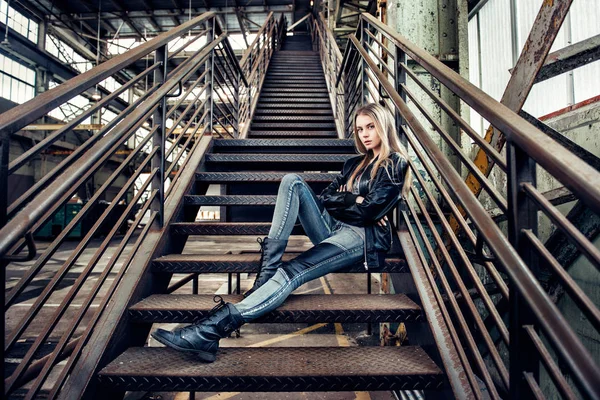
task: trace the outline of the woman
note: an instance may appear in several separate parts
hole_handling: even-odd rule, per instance
[[[406,151],[397,136],[393,117],[385,108],[377,104],[369,104],[357,109],[354,119],[354,135],[355,145],[361,155],[347,160],[340,175],[317,197],[298,174],[286,174],[280,184],[271,228],[267,238],[261,242],[261,253],[260,270],[251,289],[245,295],[245,299],[236,304],[220,302],[203,321],[171,332],[160,329],[151,334],[156,340],[177,350],[194,353],[203,361],[212,362],[216,359],[219,341],[241,326],[277,308],[293,290],[305,283],[347,266],[362,262],[366,270],[383,266],[386,252],[391,248],[392,232],[386,214],[392,210],[408,189],[410,180]],[[281,259],[297,217],[314,246],[294,259],[283,263]]]

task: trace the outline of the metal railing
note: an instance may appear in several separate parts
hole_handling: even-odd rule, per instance
[[[337,77],[341,67],[343,57],[341,52],[330,29],[327,28],[327,23],[322,13],[315,18],[312,14],[310,20],[311,32],[314,32],[313,39],[319,53],[325,77],[333,112],[333,116],[335,120],[337,133],[339,138],[345,138],[344,131],[344,120],[345,114],[344,109],[345,99],[344,94],[336,89]]]
[[[379,102],[395,114],[399,133],[411,156],[409,163],[415,179],[407,204],[407,211],[399,211],[398,215],[416,246],[421,263],[431,266],[427,279],[443,312],[441,316],[451,328],[453,344],[467,350],[459,352],[471,393],[483,399],[479,381],[483,382],[491,398],[529,398],[543,396],[539,384],[543,369],[562,398],[600,398],[600,368],[536,277],[542,267],[550,269],[594,329],[600,329],[600,311],[544,246],[537,234],[539,212],[543,213],[574,242],[581,252],[596,268],[600,268],[600,252],[536,188],[536,169],[538,165],[567,187],[574,195],[596,213],[600,212],[600,173],[516,114],[477,88],[441,62],[368,14],[362,14],[356,34],[351,35],[333,87],[329,86],[334,107],[343,106],[340,124],[345,138],[352,135],[352,117],[357,107],[366,102]],[[414,66],[424,69],[435,82],[446,87],[503,133],[508,139],[507,160],[476,133],[451,105],[432,89],[436,85],[423,81],[414,71]],[[491,180],[482,174],[461,147],[461,132],[467,135],[508,178],[508,198],[504,197]],[[497,208],[508,216],[507,234],[496,224],[483,204],[469,189],[460,173],[463,168],[473,173]],[[324,67],[327,71],[338,62],[333,40],[329,35],[321,18],[315,22]],[[452,134],[428,110],[426,103],[432,103],[459,128],[458,134]],[[449,222],[452,215],[462,228],[459,236]],[[463,382],[451,382],[454,390]],[[433,128],[428,130],[422,121],[427,121]]]
[[[59,367],[57,380],[53,378],[49,398],[55,398],[76,364],[77,358],[140,246],[149,232],[163,228],[164,206],[177,186],[189,159],[198,149],[203,135],[213,135],[226,138],[240,137],[251,116],[258,90],[248,86],[261,84],[270,57],[279,40],[275,35],[277,26],[271,13],[253,44],[240,64],[214,12],[208,12],[190,21],[106,62],[35,98],[0,115],[0,217],[0,266],[6,283],[6,268],[9,262],[33,260],[19,279],[7,285],[3,314],[11,320],[2,354],[10,358],[17,345],[35,330],[35,339],[12,374],[5,381],[4,393],[8,396],[30,380],[25,398],[34,398],[48,381],[49,374]],[[35,185],[11,204],[7,204],[8,179],[96,113],[102,112],[116,97],[135,86],[141,95],[113,119],[91,135],[69,155],[40,179]],[[92,89],[105,79],[119,72],[144,64],[143,70],[119,89],[99,101],[15,159],[8,161],[9,141],[17,132],[75,96]],[[94,177],[103,182],[81,206],[80,210],[38,256],[33,237],[74,194]],[[93,221],[76,245],[66,242],[72,232],[86,220]],[[57,266],[50,262],[59,251],[68,251],[67,259]],[[59,338],[49,355],[44,346],[50,336]],[[31,299],[33,304],[27,308],[14,308],[25,299]],[[107,208],[99,209],[99,202],[106,198],[111,200]],[[55,302],[60,303],[49,312],[44,306]],[[148,90],[142,90],[144,79],[150,80]],[[172,44],[178,38],[184,39],[183,45]],[[67,358],[66,364],[57,367],[57,363]],[[116,188],[118,192],[113,198],[109,193]],[[27,245],[29,254],[20,255]]]
[[[274,51],[280,48],[285,38],[285,26],[286,22],[283,13],[278,21],[274,20],[273,12],[270,12],[265,22],[257,34],[254,40],[244,54],[240,62],[243,73],[247,78],[248,85],[240,94],[240,121],[244,121],[241,127],[240,138],[246,138],[249,130],[251,121],[258,102],[258,97],[272,56]]]

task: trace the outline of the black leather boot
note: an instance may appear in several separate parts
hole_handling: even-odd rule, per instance
[[[281,265],[281,259],[287,246],[288,240],[277,240],[266,237],[264,239],[258,238],[257,240],[261,247],[261,257],[259,263],[259,272],[258,272],[253,285],[251,289],[244,293],[244,297],[246,297],[252,293],[269,280],[276,272]]]
[[[214,307],[206,318],[193,325],[171,331],[159,329],[152,333],[151,336],[161,343],[167,346],[180,351],[193,353],[199,357],[202,361],[209,362],[215,362],[220,339],[229,336],[229,334],[240,327],[244,322],[243,318],[236,308],[230,303],[225,303],[220,296],[215,296],[214,301],[220,303]]]

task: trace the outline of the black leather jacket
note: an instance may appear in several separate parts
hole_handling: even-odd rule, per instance
[[[408,165],[406,160],[398,153],[390,154],[395,169],[389,168],[387,173],[384,168],[380,168],[374,180],[370,180],[370,173],[374,163],[370,164],[363,173],[358,183],[359,195],[347,191],[338,192],[339,187],[345,184],[364,156],[360,155],[347,160],[344,165],[342,171],[326,189],[318,196],[329,213],[336,219],[354,226],[361,226],[365,228],[365,269],[383,267],[385,260],[385,256],[391,247],[392,241],[392,232],[390,222],[383,226],[376,225],[378,221],[395,207],[400,199],[405,176]],[[360,195],[365,198],[359,205],[355,200]]]

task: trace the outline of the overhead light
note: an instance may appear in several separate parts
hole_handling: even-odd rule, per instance
[[[91,97],[94,101],[99,101],[102,97],[102,96],[97,86]]]

